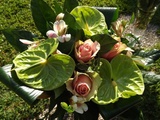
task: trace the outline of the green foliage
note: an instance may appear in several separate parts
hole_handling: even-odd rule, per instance
[[[140,104],[139,109],[141,109],[143,111],[144,117],[145,120],[149,120],[153,119],[158,120],[160,117],[159,113],[160,109],[160,62],[159,51],[159,47],[157,46],[158,49],[152,49],[144,51],[145,50],[143,50],[138,53],[140,56],[148,58],[149,62],[148,61],[147,66],[149,66],[147,70],[143,71],[143,75],[145,84],[145,89],[143,97],[143,102]]]
[[[86,36],[88,37],[92,36],[96,34],[100,34],[104,33],[105,30],[107,30],[107,26],[106,24],[104,15],[97,10],[93,8],[89,7],[81,6],[79,7],[77,7],[72,10],[71,13],[76,19],[76,21],[83,30]]]
[[[117,4],[121,12],[130,13],[131,13],[135,12],[136,8],[136,6],[137,0],[116,0],[116,4]]]
[[[134,64],[133,63],[132,59],[131,59],[128,57],[122,55],[121,57],[121,55],[116,57],[111,61],[111,64],[103,58],[101,61],[102,62],[100,66],[99,73],[103,80],[101,86],[100,85],[96,98],[95,97],[94,101],[99,104],[113,103],[119,99],[120,98],[130,98],[131,96],[140,95],[142,94],[144,90],[144,86],[142,76],[140,71],[136,65]],[[131,69],[128,69],[129,68]],[[130,87],[131,86],[133,87]]]
[[[154,119],[155,120],[159,120],[160,118],[160,113],[159,115],[160,107],[160,82],[158,82],[156,83],[151,85],[147,85],[146,84],[144,93],[143,98],[144,100],[143,101],[139,107],[143,112],[144,116],[144,120],[150,120]]]

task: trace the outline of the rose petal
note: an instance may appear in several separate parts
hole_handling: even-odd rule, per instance
[[[79,84],[75,87],[75,91],[80,95],[84,97],[87,95],[88,95],[88,94],[90,91],[90,86],[87,84],[85,83],[81,83]]]
[[[78,62],[79,61],[81,63],[85,63],[90,61],[93,57],[95,57],[98,52],[100,49],[100,44],[96,41],[94,42],[90,39],[87,40],[83,42],[79,40],[80,41],[76,42],[75,47],[75,56]]]
[[[113,58],[119,54],[124,50],[127,48],[126,44],[122,43],[123,42],[119,42],[115,44],[111,50],[103,55],[101,56],[104,58],[108,60],[112,60]]]
[[[96,40],[93,45],[93,50],[92,48],[93,52],[92,58],[96,56],[96,55],[100,49],[100,45]]]

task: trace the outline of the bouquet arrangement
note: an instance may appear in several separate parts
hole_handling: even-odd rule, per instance
[[[123,39],[123,35],[124,27],[122,22],[115,22],[111,24],[106,24],[105,16],[100,11],[93,7],[85,6],[78,6],[78,1],[66,0],[63,8],[57,3],[55,3],[54,9],[50,8],[44,0],[31,0],[31,5],[32,15],[36,26],[42,35],[39,37],[28,31],[6,30],[5,29],[4,34],[9,41],[15,48],[21,52],[21,53],[17,55],[13,61],[10,78],[9,78],[15,86],[20,86],[14,92],[21,91],[20,96],[30,104],[32,104],[39,98],[50,98],[51,103],[50,105],[49,112],[51,112],[53,108],[56,108],[55,112],[49,116],[53,119],[57,118],[62,119],[66,113],[74,113],[75,119],[98,119],[99,112],[104,119],[110,119],[113,115],[108,116],[109,111],[116,110],[115,114],[118,114],[139,101],[141,99],[136,95],[142,95],[144,90],[144,84],[141,72],[132,57],[133,50],[127,46],[128,41]],[[17,88],[12,86],[12,89]],[[113,17],[109,18],[113,20]]]

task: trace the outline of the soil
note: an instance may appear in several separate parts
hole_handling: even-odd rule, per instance
[[[157,34],[158,29],[160,29],[160,26],[156,25],[150,24],[147,26],[146,30],[138,30],[137,32],[137,28],[134,32],[134,28],[133,24],[132,24],[128,26],[125,32],[127,33],[131,33],[140,38],[139,40],[140,44],[140,47],[145,48],[150,48],[154,47],[156,43],[160,43],[160,35]],[[131,17],[130,15],[120,15],[119,20],[123,20],[121,19],[129,21]]]

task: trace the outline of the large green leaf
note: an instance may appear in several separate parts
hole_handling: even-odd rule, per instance
[[[147,85],[153,85],[158,83],[159,81],[160,83],[160,74],[158,74],[152,71],[142,71],[144,80],[144,83]]]
[[[107,53],[110,49],[111,51],[111,48],[118,42],[116,40],[109,35],[107,34],[98,34],[91,37],[91,39],[95,41],[98,41],[100,43],[101,47],[100,51],[98,52],[100,56],[104,54],[105,53]]]
[[[143,59],[146,65],[152,64],[153,63],[160,58],[160,50],[158,49],[154,49],[150,50],[139,50],[134,53],[135,56],[141,56]]]
[[[92,36],[96,34],[101,34],[105,32],[103,31],[107,29],[107,26],[105,22],[105,18],[103,14],[96,9],[92,7],[84,6],[79,6],[75,8],[71,11],[71,13],[75,18],[77,22],[82,29],[83,29],[86,36]]]
[[[127,113],[127,109],[128,110],[143,100],[142,99],[140,96],[133,96],[133,97],[126,99],[120,99],[116,102],[111,104],[105,105],[99,105],[99,109],[100,113],[105,120],[107,120],[112,119],[116,117],[118,118],[118,116],[125,112]],[[130,116],[127,117],[131,118]],[[136,116],[133,112],[132,114],[134,114]]]
[[[76,0],[65,0],[64,5],[64,10],[62,11],[67,12],[65,11],[70,12],[71,12],[73,8],[74,9],[77,5],[78,7],[78,1]]]
[[[52,25],[49,23],[53,22],[54,23],[56,16],[55,12],[53,11],[47,3],[42,0],[31,0],[31,8],[33,19],[37,28],[42,34],[43,35],[45,36],[47,31],[50,29],[52,29]]]
[[[57,40],[52,39],[48,39],[48,40],[42,42],[38,47],[33,49],[29,49],[23,52],[16,57],[13,61],[15,68],[12,70],[15,70],[19,79],[24,83],[29,86],[37,89],[48,90],[56,89],[57,88],[63,85],[66,80],[71,76],[74,70],[74,66],[75,66],[73,59],[69,56],[64,54],[51,54],[55,52],[58,46]]]
[[[141,72],[132,59],[127,56],[123,55],[120,55],[116,57],[110,63],[106,60],[105,59],[101,59],[101,65],[99,69],[99,73],[103,80],[103,81],[100,87],[99,88],[98,93],[94,101],[99,104],[104,104],[113,103],[119,99],[120,98],[129,98],[129,97],[142,94],[144,90],[144,84]]]
[[[0,67],[0,81],[13,91],[26,102],[30,105],[33,105],[37,100],[37,98],[45,91],[37,90],[36,90],[32,88],[25,86],[17,84],[12,78],[11,75],[11,69],[12,65],[7,65],[3,67]]]
[[[105,104],[109,103],[114,102],[118,99],[117,90],[117,86],[115,86],[112,82],[112,68],[110,64],[107,60],[103,59],[101,59],[101,63],[99,71],[99,73],[102,79],[102,82],[98,90],[96,98],[93,100],[99,104]]]
[[[19,39],[26,39],[32,41],[33,41],[34,36],[35,37],[31,32],[23,30],[11,29],[6,29],[2,31],[8,42],[17,50],[21,52],[27,49],[28,48],[27,45],[26,45],[19,41]]]

